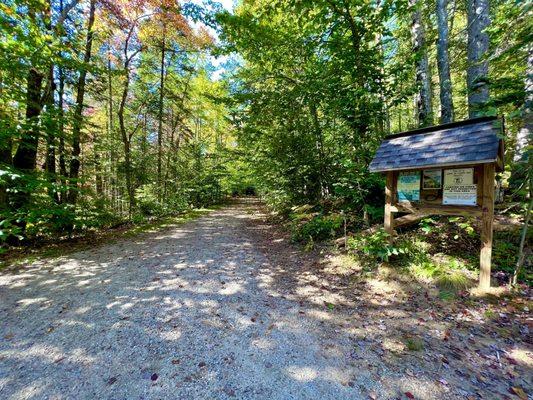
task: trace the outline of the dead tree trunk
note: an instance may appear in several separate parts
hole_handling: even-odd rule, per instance
[[[416,83],[418,90],[416,94],[416,104],[418,125],[422,127],[431,125],[433,124],[431,87],[428,58],[426,44],[425,31],[423,23],[421,8],[422,4],[419,0],[409,0],[409,4],[413,8],[411,29],[413,45],[413,51],[416,56]]]
[[[450,69],[448,49],[449,45],[448,14],[447,6],[448,4],[448,0],[437,0],[437,5],[436,9],[437,13],[438,37],[437,46],[437,61],[439,77],[441,110],[440,123],[446,123],[453,122],[454,118],[454,110],[452,94],[452,85],[450,73]]]
[[[468,35],[468,42],[467,55],[468,59],[467,78],[468,100],[469,115],[471,118],[482,115],[486,109],[489,98],[488,67],[487,53],[489,48],[489,37],[486,30],[490,23],[489,8],[489,0],[467,0],[467,7]]]

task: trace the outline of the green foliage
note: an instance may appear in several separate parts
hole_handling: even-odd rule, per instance
[[[357,260],[366,269],[374,269],[382,262],[388,262],[392,265],[403,270],[418,279],[431,281],[437,285],[443,293],[454,293],[468,288],[472,282],[468,275],[468,266],[462,261],[454,257],[435,257],[430,252],[431,247],[429,243],[419,239],[417,235],[402,235],[391,242],[388,234],[381,229],[372,234],[361,233],[348,239],[348,249]],[[426,232],[426,226],[421,227],[421,231]],[[431,221],[427,220],[426,224],[431,225]]]
[[[15,224],[16,220],[10,219],[2,219],[0,222],[0,245],[8,239],[8,238],[13,237],[17,238],[19,240],[23,239],[21,226]]]
[[[420,351],[424,349],[424,343],[422,339],[418,338],[414,337],[416,338],[408,338],[405,340],[405,344],[408,350],[413,351]]]
[[[336,233],[342,225],[342,218],[337,215],[330,215],[326,216],[322,215],[318,215],[313,217],[307,221],[301,222],[296,220],[293,224],[292,231],[293,231],[292,238],[295,241],[319,241],[329,239],[335,236]]]
[[[135,196],[140,213],[145,216],[154,216],[163,214],[163,209],[157,198],[157,191],[153,184],[148,184],[137,188]]]
[[[432,218],[425,218],[420,221],[420,229],[426,234],[427,234],[431,233],[434,229],[436,221]]]
[[[456,218],[450,218],[449,221],[453,223],[456,223],[458,227],[462,229],[468,235],[471,237],[475,237],[475,231],[470,220],[464,220],[458,217]],[[457,235],[454,235],[454,239],[458,239],[459,235],[455,234]]]
[[[408,254],[409,249],[405,243],[396,243],[390,240],[390,235],[382,229],[381,229],[371,234],[363,233],[349,238],[347,245],[349,250],[361,258],[366,257],[367,259],[367,263],[388,262],[393,256],[398,256]]]

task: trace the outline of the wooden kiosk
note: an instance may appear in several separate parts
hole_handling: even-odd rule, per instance
[[[495,173],[504,170],[503,120],[496,117],[483,117],[390,135],[383,140],[369,168],[371,172],[381,172],[386,174],[385,204],[384,226],[386,231],[392,235],[397,227],[433,214],[472,216],[481,218],[481,242],[479,288],[484,289],[490,288],[490,276],[493,228]],[[404,217],[394,218],[394,213],[405,213]]]

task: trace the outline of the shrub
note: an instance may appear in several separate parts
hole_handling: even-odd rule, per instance
[[[303,223],[295,222],[293,225],[293,232],[292,239],[295,241],[319,241],[329,239],[335,236],[336,233],[342,225],[342,218],[337,215],[332,215],[326,216],[322,215],[318,215]]]
[[[149,185],[144,185],[136,189],[135,196],[137,203],[139,211],[142,215],[147,216],[155,216],[163,214],[163,210],[160,204],[157,200],[157,192],[153,184],[147,184]]]
[[[397,256],[407,253],[408,249],[405,242],[390,242],[390,235],[381,229],[372,234],[368,234],[362,231],[359,235],[349,238],[347,243],[348,249],[357,255],[365,255],[368,261],[388,261],[393,256]]]

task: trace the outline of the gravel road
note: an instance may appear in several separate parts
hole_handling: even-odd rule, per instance
[[[182,225],[108,244],[53,260],[36,262],[17,272],[4,272],[0,277],[0,399],[337,399],[398,398],[408,392],[421,399],[457,398],[436,381],[415,374],[393,373],[372,349],[371,326],[355,333],[342,308],[329,307],[327,301],[340,304],[343,300],[333,291],[317,295],[317,286],[298,280],[291,271],[306,256],[264,232],[264,217],[254,202],[241,202]],[[278,253],[286,261],[283,265],[268,256],[269,251]],[[376,329],[384,329],[378,320]]]

